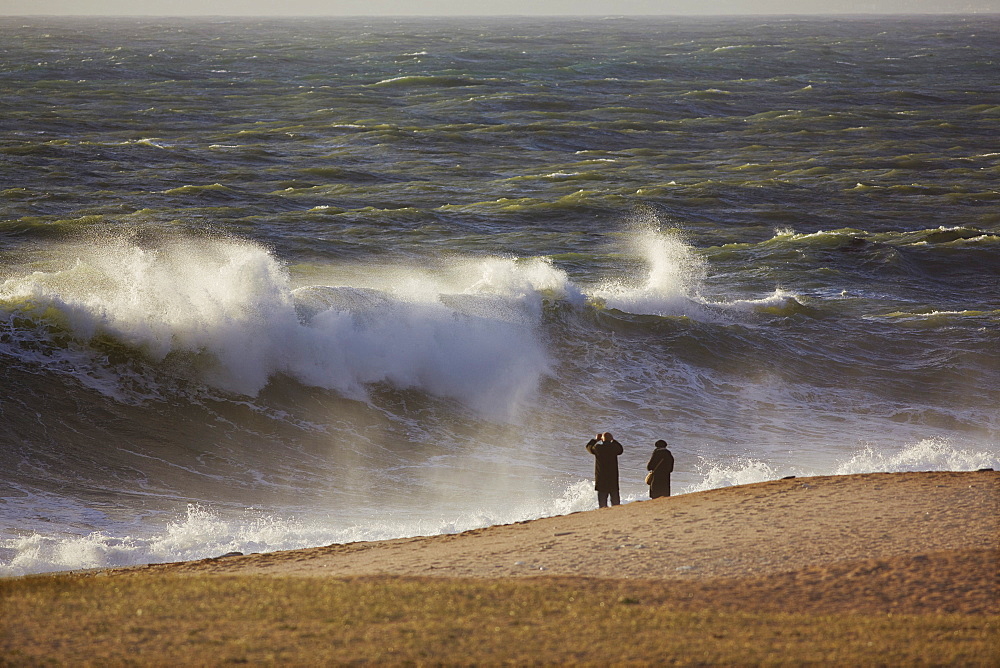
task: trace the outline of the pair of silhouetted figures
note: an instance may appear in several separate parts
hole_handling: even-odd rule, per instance
[[[611,505],[620,505],[618,457],[623,453],[623,448],[610,432],[598,433],[595,438],[589,441],[586,448],[595,458],[595,489],[598,494],[599,507],[607,507],[610,498]],[[674,467],[674,459],[664,440],[656,440],[654,450],[646,468],[650,472],[645,479],[650,487],[650,498],[670,496],[670,475]]]

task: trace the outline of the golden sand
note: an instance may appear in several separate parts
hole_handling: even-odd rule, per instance
[[[338,577],[380,575],[485,578],[561,577],[659,581],[697,593],[700,603],[770,606],[766,591],[809,591],[794,607],[868,610],[876,608],[982,612],[998,611],[998,550],[1000,546],[1000,471],[873,474],[795,478],[707,491],[453,534],[359,543],[123,569],[115,573],[256,574],[283,576]],[[786,609],[789,601],[778,601],[771,608]]]
[[[449,535],[341,545],[130,568],[0,579],[0,665],[151,666],[254,664],[293,666],[361,664],[414,665],[935,665],[1000,666],[1000,473],[984,471],[877,474],[789,479],[702,492]]]

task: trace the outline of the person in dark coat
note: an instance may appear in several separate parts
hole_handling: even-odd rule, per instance
[[[598,494],[598,503],[601,508],[607,507],[609,496],[611,505],[620,505],[618,457],[624,452],[621,444],[615,440],[610,432],[598,433],[595,438],[590,440],[586,448],[595,458],[595,489]]]
[[[670,475],[674,467],[674,458],[672,454],[667,448],[667,442],[663,440],[656,440],[654,450],[646,468],[651,472],[650,489],[650,498],[670,496]]]

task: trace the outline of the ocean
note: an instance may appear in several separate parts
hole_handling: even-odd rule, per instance
[[[676,459],[674,493],[795,476],[914,470],[970,470],[1000,466],[1000,15],[848,18],[368,19],[0,19],[0,575],[130,565],[448,532],[596,508],[592,460],[583,447],[597,431],[611,431],[623,445],[621,484],[624,502],[646,499],[645,466],[657,438],[667,440]]]

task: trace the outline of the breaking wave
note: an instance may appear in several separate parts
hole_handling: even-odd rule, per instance
[[[381,289],[350,286],[309,286],[294,290],[287,270],[271,254],[256,244],[234,240],[169,238],[147,247],[116,239],[61,249],[67,267],[8,279],[0,285],[0,305],[6,313],[5,351],[21,357],[48,340],[52,365],[78,365],[90,347],[91,364],[79,376],[102,376],[109,348],[196,379],[223,391],[254,396],[277,374],[363,400],[370,385],[384,382],[401,389],[417,388],[434,395],[459,400],[475,410],[502,415],[530,397],[549,368],[548,354],[535,330],[540,323],[542,294],[561,288],[565,280],[547,263],[494,259],[464,263],[441,275],[396,277]]]
[[[696,314],[712,319],[698,293],[706,267],[691,247],[672,235],[647,230],[633,237],[630,250],[641,265],[636,274],[609,280],[596,287],[578,286],[546,257],[523,259],[495,257],[442,261],[431,267],[381,266],[345,271],[338,282],[294,286],[289,270],[266,249],[248,241],[166,235],[140,241],[122,236],[60,247],[47,269],[9,278],[0,284],[0,311],[5,315],[0,350],[22,360],[29,357],[53,370],[71,373],[93,388],[121,399],[124,385],[114,381],[144,365],[155,365],[160,372],[236,394],[255,396],[278,374],[355,399],[367,400],[369,388],[382,383],[401,390],[415,389],[453,400],[492,418],[511,415],[531,399],[552,367],[551,337],[544,330],[547,307],[563,303],[577,310],[592,302],[633,314]],[[144,393],[156,394],[150,382]]]

